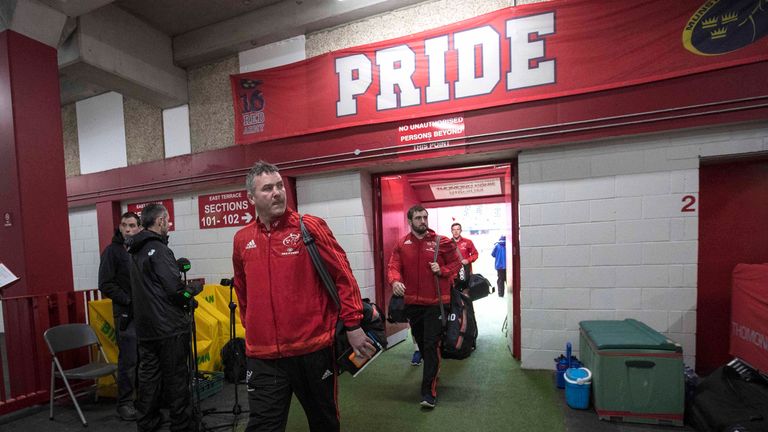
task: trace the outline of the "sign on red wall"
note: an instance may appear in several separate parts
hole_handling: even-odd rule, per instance
[[[140,216],[143,208],[150,204],[161,204],[167,209],[169,216],[169,231],[175,231],[175,222],[174,213],[173,200],[169,198],[170,199],[165,199],[146,202],[136,203],[129,203],[127,206],[127,210],[135,213]]]
[[[768,372],[768,322],[766,318],[768,314],[768,264],[747,264],[739,263],[733,270],[732,287],[730,354],[745,361],[755,368],[764,373]]]
[[[457,116],[426,121],[409,122],[398,127],[398,134],[399,144],[413,144],[415,149],[420,149],[419,144],[432,142],[433,147],[441,147],[440,143],[445,143],[441,140],[455,140],[464,136],[465,125],[463,116]]]
[[[247,192],[243,190],[239,191],[202,195],[198,197],[199,219],[199,229],[205,229],[226,227],[241,226],[246,225],[253,221],[255,212],[253,205],[250,204],[247,198]]]
[[[507,8],[439,28],[399,38],[331,52],[289,65],[231,76],[236,143],[245,144],[348,127],[437,116],[523,102],[563,97],[669,79],[768,59],[768,27],[754,0],[692,0],[631,2],[586,0],[558,0]]]

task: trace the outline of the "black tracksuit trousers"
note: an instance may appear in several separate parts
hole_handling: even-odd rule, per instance
[[[136,385],[138,346],[135,325],[133,321],[129,321],[124,330],[120,329],[123,318],[115,315],[114,319],[116,331],[116,337],[119,349],[118,358],[117,384],[118,390],[117,406],[129,405],[133,405],[134,401],[134,393]]]
[[[405,312],[410,324],[412,332],[423,358],[423,374],[421,388],[421,396],[430,395],[437,398],[438,375],[441,359],[441,340],[442,332],[441,311],[439,305],[428,306],[422,305],[406,305]],[[446,305],[445,310],[450,311],[450,306]]]
[[[191,430],[192,422],[189,385],[190,375],[188,365],[190,349],[190,333],[183,333],[178,335],[156,340],[139,340],[138,396],[135,406],[138,412],[137,427],[140,432],[156,431],[160,427],[161,417],[159,410],[162,397],[169,402],[169,406],[171,424],[169,429],[173,432],[187,432]]]
[[[250,414],[246,432],[280,432],[285,431],[292,395],[294,393],[304,409],[311,432],[338,432],[340,427],[337,399],[336,367],[332,348],[329,347],[312,353],[298,356],[275,359],[267,359],[247,358],[247,388]]]

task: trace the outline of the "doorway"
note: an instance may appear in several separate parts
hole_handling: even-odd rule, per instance
[[[741,263],[755,264],[768,262],[768,186],[768,159],[711,163],[703,163],[700,170],[699,243],[696,331],[696,371],[703,375],[710,373],[730,360],[729,352],[731,289],[731,274],[736,264]]]
[[[443,168],[412,172],[400,172],[375,175],[373,179],[376,201],[376,250],[381,252],[375,258],[377,303],[386,306],[391,295],[391,288],[386,280],[386,268],[395,242],[409,232],[406,213],[411,206],[420,204],[430,211],[429,226],[440,235],[451,236],[450,226],[454,222],[462,223],[463,235],[473,241],[479,253],[479,258],[473,265],[474,272],[482,274],[496,287],[496,272],[490,250],[503,233],[508,239],[515,239],[517,231],[517,203],[513,177],[513,163]],[[512,324],[519,321],[519,280],[515,278],[513,253],[516,249],[514,241],[507,241],[507,282],[506,293],[503,300],[495,293],[476,303],[477,313],[500,312],[501,318],[494,335],[506,334],[508,347],[515,357],[519,359],[519,329]],[[408,332],[406,324],[388,324],[387,333],[390,344],[405,340]],[[503,334],[502,324],[508,325]]]

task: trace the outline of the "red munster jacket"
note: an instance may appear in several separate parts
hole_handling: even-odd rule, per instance
[[[301,236],[298,213],[287,208],[284,214],[273,222],[269,232],[258,218],[235,234],[233,248],[234,281],[243,325],[246,330],[246,355],[250,357],[270,359],[308,354],[332,345],[338,311],[316,271]],[[348,328],[358,326],[362,318],[362,303],[359,289],[345,253],[324,221],[311,215],[304,215],[304,223],[316,241],[320,254],[336,284],[341,303],[341,319]]]
[[[419,239],[411,232],[399,241],[395,246],[388,265],[387,279],[390,284],[399,281],[405,285],[405,304],[426,305],[438,305],[437,292],[434,275],[431,270],[430,263],[434,261],[436,237],[435,232],[431,228],[423,238]],[[439,280],[442,303],[450,303],[450,288],[451,282],[456,276],[461,265],[454,243],[450,237],[441,236],[437,261],[440,265],[441,273]]]
[[[468,259],[470,271],[472,270],[472,263],[478,259],[479,254],[474,245],[472,241],[464,237],[460,237],[455,243],[457,248],[460,252],[463,259]],[[453,240],[453,238],[450,239]]]

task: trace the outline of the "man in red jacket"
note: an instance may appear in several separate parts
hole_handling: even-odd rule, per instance
[[[470,272],[472,268],[472,263],[478,259],[479,254],[472,241],[461,236],[462,231],[462,227],[460,223],[453,223],[451,226],[452,237],[462,257],[461,263],[464,265],[469,265]]]
[[[286,207],[286,194],[282,178],[276,166],[259,160],[250,171],[246,180],[248,199],[255,207],[257,219],[236,233],[233,246],[234,283],[238,298],[242,322],[246,332],[247,384],[250,414],[246,431],[285,431],[292,394],[296,395],[305,411],[311,432],[339,431],[335,354],[332,349],[337,318],[343,321],[349,341],[357,356],[368,359],[376,350],[360,327],[362,308],[360,291],[344,252],[323,219],[304,214],[304,223],[314,237],[322,258],[337,287],[341,305],[339,311],[319,278],[301,237],[298,213]]]
[[[462,227],[460,223],[452,223],[451,228],[452,238],[460,255],[461,262],[465,270],[462,275],[460,271],[456,286],[461,286],[465,294],[468,294],[469,290],[469,284],[468,286],[469,277],[472,273],[472,263],[476,261],[479,255],[472,241],[461,236],[462,231]]]
[[[421,389],[421,406],[427,408],[434,408],[436,404],[438,375],[440,363],[440,339],[442,331],[442,321],[440,303],[449,311],[450,297],[450,284],[461,266],[454,243],[450,238],[441,236],[438,244],[436,232],[428,228],[428,213],[420,204],[409,208],[407,215],[411,232],[396,243],[388,265],[388,282],[392,285],[394,295],[404,296],[406,313],[419,349],[423,357],[424,365]],[[440,299],[437,291],[436,280],[440,288]],[[435,252],[437,247],[437,260]]]

